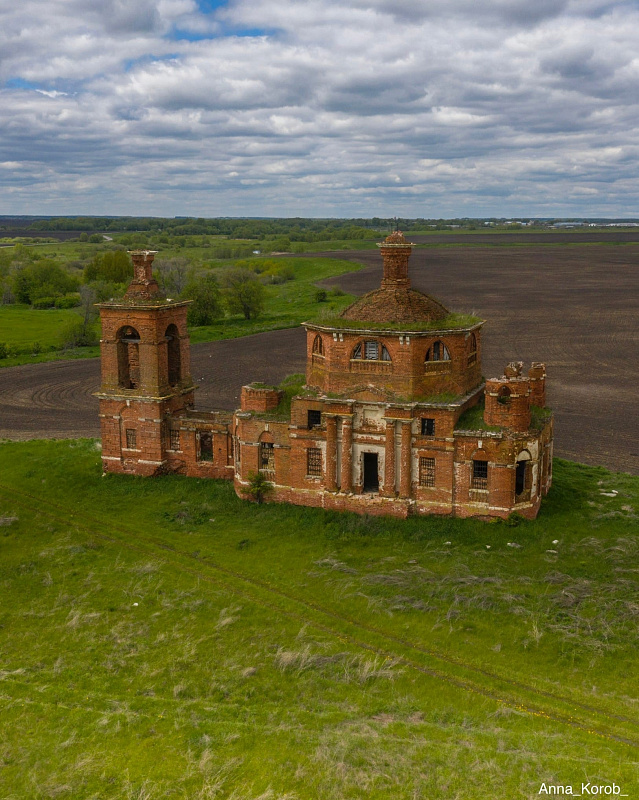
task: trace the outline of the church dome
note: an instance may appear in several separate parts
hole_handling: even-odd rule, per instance
[[[344,319],[362,322],[405,324],[431,322],[445,318],[450,313],[443,305],[433,298],[416,290],[402,287],[400,288],[381,288],[370,292],[357,300],[343,311],[340,316]]]

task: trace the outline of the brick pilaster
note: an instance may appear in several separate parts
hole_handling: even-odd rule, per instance
[[[342,492],[349,493],[352,491],[352,416],[342,416],[342,440],[341,463],[341,476],[340,487]]]
[[[337,491],[336,477],[337,465],[337,419],[336,415],[327,415],[326,416],[326,483],[325,488],[329,491]]]
[[[384,496],[391,497],[395,497],[396,468],[395,460],[395,440],[396,420],[386,419],[385,440],[385,457],[384,480],[383,491],[381,492]]]
[[[402,420],[401,437],[400,477],[400,489],[399,496],[402,498],[409,498],[411,494],[411,460],[412,424],[411,420]]]

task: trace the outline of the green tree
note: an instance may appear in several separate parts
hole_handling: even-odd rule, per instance
[[[159,259],[154,262],[154,269],[161,289],[165,295],[174,297],[182,295],[189,281],[189,274],[191,271],[191,264],[189,260],[184,258],[173,258],[169,259]]]
[[[234,267],[228,270],[224,275],[223,282],[225,289],[224,295],[227,307],[231,314],[243,314],[244,318],[248,320],[255,318],[263,311],[266,297],[266,291],[253,272],[247,269]]]
[[[192,280],[187,284],[182,293],[182,299],[187,299],[193,301],[188,310],[187,317],[189,324],[196,326],[208,325],[212,323],[223,315],[222,306],[222,295],[214,274],[206,273]]]
[[[127,283],[133,278],[133,268],[129,255],[123,250],[116,250],[95,254],[92,260],[84,269],[84,283],[90,283],[97,280],[113,283]]]
[[[78,280],[53,261],[49,259],[43,259],[30,265],[21,267],[13,275],[13,292],[18,303],[32,303],[36,300],[47,297],[53,298],[62,296],[70,292],[76,291],[78,287]]]

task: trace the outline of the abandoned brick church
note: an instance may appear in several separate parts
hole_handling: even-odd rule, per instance
[[[262,472],[273,485],[272,499],[295,504],[394,516],[441,514],[503,518],[514,512],[533,519],[551,484],[553,420],[545,405],[545,364],[535,363],[523,374],[521,362],[508,364],[502,376],[483,381],[481,367],[481,319],[452,314],[434,299],[411,288],[408,267],[412,246],[398,231],[379,244],[383,262],[382,287],[361,297],[334,319],[320,323],[304,323],[307,333],[306,383],[288,405],[279,389],[255,383],[241,388],[241,407],[234,412],[196,410],[190,367],[190,346],[186,321],[188,302],[164,299],[152,274],[153,251],[133,251],[134,277],[122,301],[100,304],[102,324],[102,383],[99,393],[104,471],[151,476],[170,472],[232,481],[241,497],[253,473]]]

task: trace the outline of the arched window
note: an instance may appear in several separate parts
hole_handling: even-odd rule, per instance
[[[519,502],[530,499],[532,479],[531,456],[527,450],[523,450],[517,457],[515,475],[515,500]]]
[[[316,335],[313,344],[312,353],[319,355],[324,355],[323,341],[321,335]]]
[[[467,362],[469,366],[477,362],[477,340],[475,334],[471,333],[469,340],[469,349],[468,362]]]
[[[450,355],[448,349],[442,341],[437,341],[428,349],[426,356],[425,361],[450,361]]]
[[[181,377],[181,354],[179,332],[175,324],[170,324],[167,329],[165,335],[167,342],[168,383],[172,386],[179,384]]]
[[[118,378],[118,382],[119,388],[126,389],[134,389],[139,388],[140,378],[139,349],[140,336],[136,329],[130,326],[125,326],[118,331],[116,338],[117,344]]]
[[[390,362],[391,358],[387,348],[382,344],[376,341],[366,341],[364,342],[360,342],[355,348],[352,355],[353,360],[354,359],[381,360]]]
[[[507,386],[503,386],[498,390],[497,401],[500,405],[509,405],[511,401],[511,394],[510,390]]]

